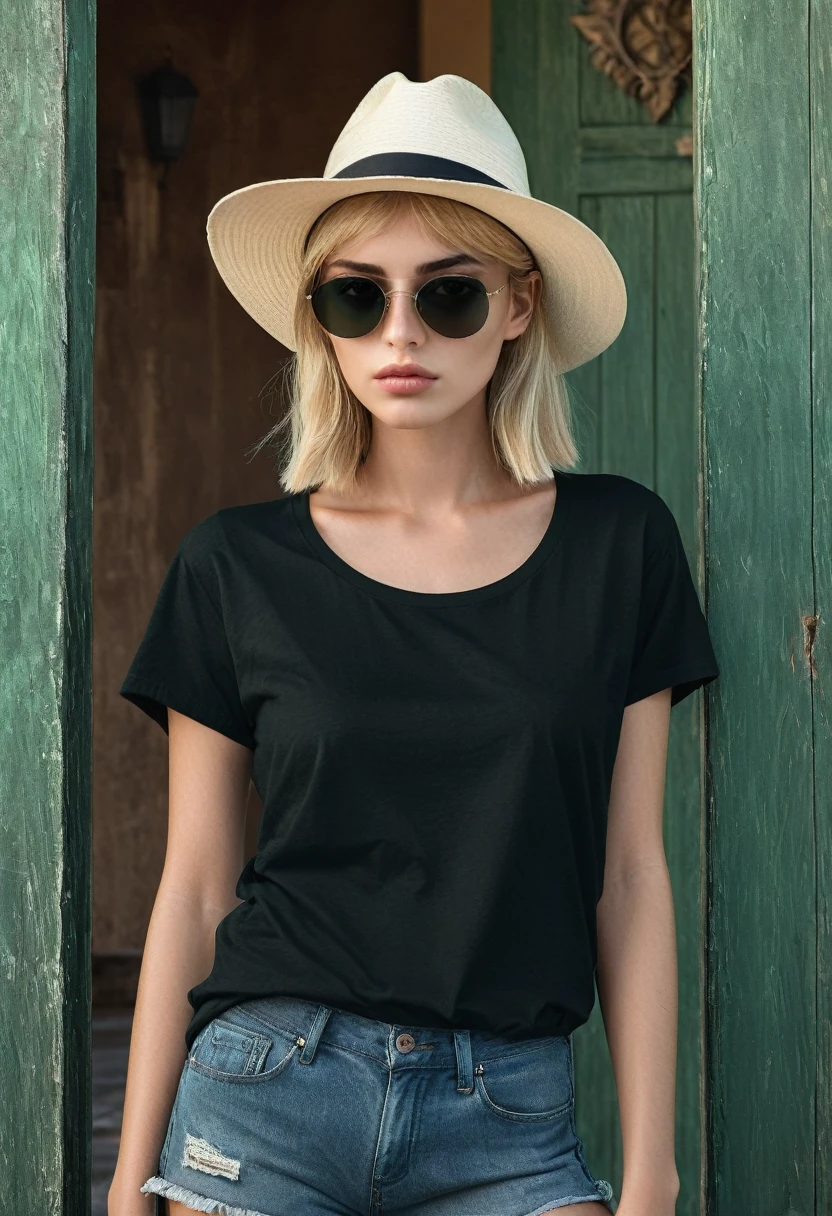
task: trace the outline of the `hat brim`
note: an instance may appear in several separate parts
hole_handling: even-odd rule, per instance
[[[244,309],[285,348],[295,351],[293,316],[299,286],[299,270],[305,238],[312,224],[327,207],[345,197],[381,190],[397,190],[438,195],[474,206],[506,225],[529,247],[544,279],[541,303],[554,328],[561,372],[569,371],[600,354],[614,341],[623,326],[627,304],[626,288],[619,266],[605,243],[581,220],[550,203],[496,186],[435,178],[400,176],[361,178],[297,178],[255,183],[220,198],[207,218],[207,234],[210,251],[223,281]]]

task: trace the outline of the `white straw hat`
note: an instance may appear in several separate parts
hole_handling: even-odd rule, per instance
[[[372,191],[399,190],[438,195],[466,203],[496,218],[520,237],[534,256],[543,279],[541,305],[552,321],[560,354],[559,370],[565,372],[602,353],[619,335],[626,313],[626,290],[619,267],[606,245],[592,230],[568,212],[531,196],[524,155],[514,132],[492,99],[473,82],[447,73],[424,83],[412,81],[396,70],[378,80],[355,109],[334,144],[321,177],[280,179],[252,184],[222,197],[206,220],[209,248],[223,281],[246,311],[285,347],[294,351],[293,315],[300,288],[299,269],[306,236],[317,217],[340,198]]]

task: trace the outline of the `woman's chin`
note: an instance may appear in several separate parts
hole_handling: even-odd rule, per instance
[[[412,429],[441,423],[454,414],[460,407],[432,399],[423,394],[398,397],[377,392],[365,398],[364,403],[366,407],[376,420],[383,424],[402,429]]]

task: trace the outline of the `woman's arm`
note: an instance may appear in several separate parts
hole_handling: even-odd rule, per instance
[[[234,890],[243,864],[245,814],[250,780],[252,752],[240,744],[174,711],[169,709],[169,822],[165,862],[147,933],[134,1012],[118,1162],[108,1196],[108,1216],[149,1216],[153,1211],[154,1196],[140,1193],[140,1187],[156,1170],[185,1056],[184,1031],[193,1013],[186,993],[209,974],[213,963],[215,930],[220,920],[239,903]]]
[[[626,707],[611,787],[603,895],[598,906],[598,994],[617,1088],[622,1132],[624,1171],[619,1216],[673,1216],[680,1185],[675,1159],[675,1098],[678,1004],[678,985],[674,905],[663,841],[662,820],[670,710],[669,688]]]

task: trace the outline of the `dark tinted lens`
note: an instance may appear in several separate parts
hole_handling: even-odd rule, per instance
[[[331,335],[347,338],[359,337],[370,333],[381,319],[384,309],[385,297],[380,287],[371,280],[359,277],[343,276],[321,283],[312,294],[312,307],[319,322]]]
[[[444,276],[424,284],[417,294],[417,307],[426,324],[441,335],[452,338],[469,337],[483,327],[488,315],[489,303],[485,287],[479,280],[464,276]]]

